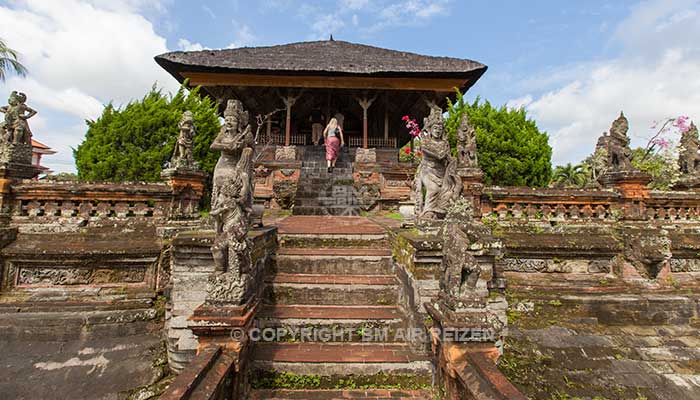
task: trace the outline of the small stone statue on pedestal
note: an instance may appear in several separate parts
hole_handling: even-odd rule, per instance
[[[211,215],[214,219],[216,235],[212,249],[217,272],[210,278],[207,301],[214,302],[240,304],[244,301],[249,289],[251,279],[250,275],[251,265],[250,250],[251,246],[247,236],[253,204],[254,181],[253,162],[254,143],[248,116],[239,100],[229,100],[225,113],[225,122],[219,134],[212,144],[211,149],[222,151],[214,171]]]
[[[478,168],[476,137],[476,132],[469,120],[467,113],[465,112],[462,116],[457,132],[457,154],[458,166],[460,169],[465,168]]]
[[[200,170],[198,163],[194,159],[193,154],[194,140],[196,129],[193,112],[185,111],[178,125],[180,132],[176,142],[172,157],[166,169],[161,172],[161,178],[170,184],[173,190],[171,205],[170,218],[174,220],[198,219],[199,204],[204,192],[204,184],[206,180],[206,173]]]
[[[21,177],[31,177],[35,175],[35,171],[30,171],[32,162],[32,147],[31,142],[32,134],[27,121],[38,113],[37,111],[26,105],[27,96],[23,93],[13,91],[8,100],[8,105],[0,107],[0,112],[5,113],[4,122],[0,124],[0,163],[5,164],[14,164],[18,167],[23,167],[28,170]]]
[[[433,105],[429,115],[424,121],[424,132],[421,136],[421,149],[423,157],[417,170],[414,185],[414,192],[416,200],[416,216],[418,220],[438,220],[444,218],[448,205],[459,197],[462,191],[462,181],[456,172],[457,160],[451,156],[451,151],[444,125],[444,119],[440,108]]]
[[[194,114],[190,111],[185,111],[178,125],[180,132],[176,142],[170,165],[175,168],[180,168],[193,169],[197,168],[197,163],[194,161],[193,156],[194,138],[196,134],[196,127],[194,121]]]

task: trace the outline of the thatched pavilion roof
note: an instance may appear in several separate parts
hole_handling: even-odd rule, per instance
[[[246,73],[255,74],[337,76],[443,78],[464,79],[465,85],[459,89],[465,90],[475,83],[486,70],[486,66],[478,62],[466,59],[428,56],[336,40],[327,40],[263,47],[249,47],[233,49],[192,51],[188,52],[178,51],[163,54],[155,57],[156,62],[182,83],[184,79],[182,72]]]

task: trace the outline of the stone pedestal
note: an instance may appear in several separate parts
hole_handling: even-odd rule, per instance
[[[297,158],[297,151],[296,146],[282,146],[276,148],[275,153],[275,161],[295,161]]]
[[[367,149],[363,148],[357,148],[355,156],[355,163],[360,164],[372,164],[376,163],[377,159],[376,149],[372,148]]]
[[[474,212],[474,217],[481,218],[481,196],[484,187],[483,182],[483,171],[478,168],[461,167],[457,169],[457,175],[461,178],[463,187],[462,192],[462,196],[471,200]]]
[[[161,177],[172,189],[172,196],[170,212],[170,219],[194,219],[199,217],[199,203],[204,193],[207,174],[198,169],[180,168],[170,168],[161,171]]]
[[[599,181],[603,187],[613,188],[620,193],[622,199],[623,217],[626,220],[640,220],[645,218],[644,213],[644,208],[642,204],[642,200],[649,198],[649,189],[648,184],[652,179],[650,175],[640,171],[624,170],[605,173],[599,177]]]

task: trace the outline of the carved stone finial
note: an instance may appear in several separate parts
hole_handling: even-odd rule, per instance
[[[682,133],[680,141],[679,164],[681,175],[681,180],[686,181],[690,179],[693,180],[700,180],[700,139],[698,135],[698,129],[694,122],[691,122],[689,129]]]
[[[596,147],[596,151],[605,151],[605,157],[601,166],[604,173],[619,172],[623,171],[630,172],[636,171],[632,164],[632,151],[629,145],[631,141],[627,135],[629,128],[629,122],[622,111],[620,115],[612,124],[609,135],[603,134],[599,139]]]
[[[621,112],[619,117],[614,121],[611,127],[610,132],[611,135],[616,135],[620,137],[627,137],[627,133],[629,129],[629,120],[625,117],[623,112]]]

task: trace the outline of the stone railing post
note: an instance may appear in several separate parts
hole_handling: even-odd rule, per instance
[[[200,203],[205,191],[205,185],[207,174],[197,169],[168,168],[162,171],[160,178],[172,188],[172,195],[168,215],[170,220],[184,220],[195,219],[199,217],[199,209]]]

